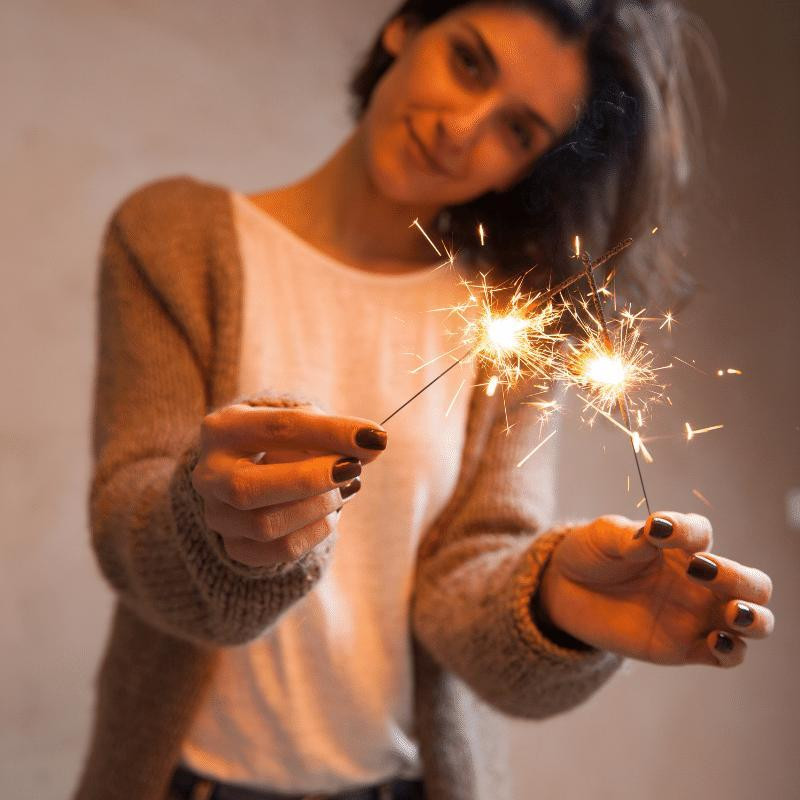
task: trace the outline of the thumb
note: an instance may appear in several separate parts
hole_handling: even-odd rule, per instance
[[[649,520],[645,521],[632,520],[620,515],[606,515],[595,520],[595,533],[598,538],[598,545],[606,555],[614,559],[620,559],[626,562],[643,563],[650,561],[655,557],[658,551],[650,542],[647,536],[642,536],[642,531],[646,529]]]

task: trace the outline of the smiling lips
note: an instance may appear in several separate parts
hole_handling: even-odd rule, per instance
[[[414,144],[415,148],[419,153],[425,165],[434,173],[446,177],[451,178],[455,177],[436,160],[430,153],[421,139],[416,132],[411,124],[410,120],[406,117],[405,123],[410,138]]]

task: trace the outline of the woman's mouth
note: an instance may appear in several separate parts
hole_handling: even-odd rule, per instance
[[[439,176],[453,178],[450,172],[441,164],[437,161],[429,151],[422,140],[417,134],[407,117],[405,123],[407,131],[416,159],[425,170]]]

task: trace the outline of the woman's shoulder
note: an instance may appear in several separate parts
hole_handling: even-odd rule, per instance
[[[130,263],[144,278],[147,285],[158,294],[167,305],[177,307],[191,307],[204,302],[210,285],[225,284],[232,290],[237,286],[237,249],[231,211],[230,189],[186,175],[176,175],[149,181],[133,189],[117,203],[106,226],[102,267],[112,271],[124,261]]]
[[[113,210],[109,222],[119,227],[125,234],[125,238],[131,243],[139,240],[152,242],[158,236],[173,236],[207,232],[214,219],[228,213],[229,190],[222,186],[186,175],[175,175],[150,180],[135,187],[119,200]]]

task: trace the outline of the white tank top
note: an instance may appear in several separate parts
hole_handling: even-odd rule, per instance
[[[202,774],[228,782],[289,793],[331,793],[396,777],[419,778],[421,767],[413,721],[413,684],[409,608],[417,544],[451,495],[459,472],[474,366],[458,365],[387,423],[388,450],[362,471],[362,490],[343,508],[331,565],[314,589],[282,616],[274,627],[249,644],[224,650],[210,690],[182,747],[182,762]],[[344,264],[314,248],[238,192],[231,192],[244,276],[243,338],[240,367],[240,393],[249,395],[267,389],[301,393],[329,412],[381,420],[453,362],[446,356],[415,372],[415,367],[458,346],[459,319],[438,311],[467,299],[456,272],[449,267],[393,275],[367,272]]]

